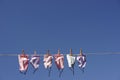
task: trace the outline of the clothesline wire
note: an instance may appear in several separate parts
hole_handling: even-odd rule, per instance
[[[82,54],[89,55],[119,55],[120,53],[120,52],[100,52],[98,53],[84,53]],[[14,54],[12,54],[8,53],[10,54],[6,53],[8,54],[4,53],[0,53],[0,56],[17,56],[21,53],[16,54],[18,53]],[[36,53],[40,56],[44,56],[46,54],[42,54]],[[70,54],[68,53],[61,53],[65,56],[66,54]],[[80,54],[72,54],[76,56]],[[34,54],[28,54],[30,56]],[[55,54],[50,54],[53,55]]]

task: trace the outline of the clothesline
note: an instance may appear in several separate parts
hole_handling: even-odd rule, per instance
[[[46,54],[39,54],[39,55],[43,56],[44,55],[43,59],[43,63],[46,70],[47,68],[48,72],[48,76],[50,77],[50,76],[52,65],[53,58],[54,58],[55,64],[59,72],[59,77],[61,77],[63,71],[65,66],[64,65],[64,56],[66,55],[67,60],[68,62],[68,66],[72,72],[74,76],[74,66],[76,61],[78,62],[78,66],[81,70],[83,73],[86,65],[86,55],[83,54],[81,49],[80,48],[80,52],[79,56],[73,56],[72,51],[72,49],[70,49],[70,53],[69,54],[65,54],[61,55],[60,52],[59,48],[58,51],[58,53],[56,54],[54,54],[54,56],[49,53],[49,49]],[[28,54],[25,54],[24,50],[22,50],[22,54],[20,54],[18,55],[19,69],[22,74],[26,74],[28,69],[29,63],[33,66],[34,70],[33,72],[34,74],[39,67],[40,61],[40,56],[38,56],[38,54],[37,55],[35,50],[33,55],[32,53],[32,55],[30,58]]]
[[[61,77],[63,71],[65,66],[64,65],[64,57],[65,55],[68,63],[68,66],[72,72],[73,76],[74,74],[74,65],[76,61],[78,62],[78,66],[83,73],[86,65],[86,54],[87,56],[90,55],[119,55],[120,53],[120,52],[101,52],[97,53],[99,52],[94,53],[96,52],[92,53],[83,53],[81,49],[80,52],[81,53],[75,54],[72,53],[72,49],[70,49],[70,52],[64,52],[64,53],[62,52],[61,54],[64,54],[62,55],[60,55],[60,51],[61,50],[58,50],[58,54],[53,54],[53,52],[50,56],[49,53],[49,49],[46,55],[42,53],[41,55],[41,53],[37,53],[37,54],[36,56],[36,51],[34,51],[34,56],[31,52],[31,54],[29,53],[25,53],[23,49],[21,53],[15,53],[9,54],[11,53],[5,53],[7,54],[0,53],[0,57],[4,56],[4,57],[8,56],[12,56],[14,57],[18,56],[19,68],[20,73],[24,74],[25,75],[26,75],[29,65],[30,62],[34,69],[33,72],[33,75],[39,67],[40,65],[40,57],[43,56],[44,56],[43,58],[43,62],[45,69],[49,70],[48,71],[48,75],[50,78],[52,64],[52,60],[54,59],[56,67],[58,68],[59,72],[59,77]],[[71,56],[74,55],[76,56]],[[78,56],[79,55],[81,56]]]
[[[84,53],[82,54],[89,55],[119,55],[120,53],[120,52],[100,52],[98,53]],[[6,53],[8,54],[4,53],[0,53],[0,56],[19,56],[17,55],[21,53],[16,54],[18,53],[12,54],[8,53],[10,54]],[[42,54],[36,53],[40,56],[44,56],[46,54]],[[63,54],[65,56],[66,54],[70,54],[68,53],[60,53]],[[76,56],[80,54],[72,54]],[[28,54],[30,56],[34,54]],[[53,55],[55,54],[50,54]],[[27,53],[26,52],[26,54],[27,54]]]

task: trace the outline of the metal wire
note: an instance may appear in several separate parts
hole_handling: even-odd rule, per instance
[[[120,53],[120,52],[100,52],[102,53],[98,52],[100,53],[84,53],[82,54],[89,55],[119,55]],[[10,54],[2,53],[1,52],[0,56],[16,56],[20,55],[16,53],[17,54],[12,54],[8,53]],[[40,56],[44,56],[46,54],[37,54]],[[64,56],[68,54],[70,53],[65,53],[63,54]],[[76,56],[80,54],[72,54]],[[30,56],[34,54],[28,54]],[[55,54],[50,54],[53,55]]]

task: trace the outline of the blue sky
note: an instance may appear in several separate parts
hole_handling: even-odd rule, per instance
[[[20,54],[22,49],[24,49],[26,53],[31,54],[32,54],[35,49],[38,53],[42,53],[42,54],[46,53],[46,49],[50,49],[51,53],[52,54],[53,54],[57,53],[57,49],[60,48],[62,54],[63,53],[64,54],[69,53],[69,49],[72,48],[73,49],[73,53],[77,54],[79,53],[79,49],[82,48],[84,53],[93,53],[114,52],[120,52],[119,41],[120,43],[120,36],[119,38],[120,30],[120,1],[118,0],[73,0],[57,0],[59,1],[53,0],[0,0],[0,53],[8,54]],[[41,60],[41,62],[39,71],[34,75],[32,73],[32,67],[30,66],[28,73],[26,76],[20,74],[18,70],[18,66],[17,57],[0,57],[0,64],[1,62],[0,71],[1,71],[0,76],[0,80],[31,80],[35,79],[48,80],[100,80],[119,80],[120,68],[119,70],[120,64],[120,55],[88,55],[87,57],[87,61],[86,72],[83,74],[78,68],[76,63],[75,68],[75,76],[72,76],[72,74],[68,68],[67,63],[65,58],[65,69],[61,78],[58,77],[58,73],[56,69],[56,67],[53,63],[53,71],[50,78],[47,76],[47,72],[44,68],[42,62]]]

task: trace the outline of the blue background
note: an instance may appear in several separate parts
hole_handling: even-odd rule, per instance
[[[71,71],[68,68],[65,55],[65,68],[61,78],[58,77],[58,71],[53,61],[53,66],[52,70],[51,77],[48,77],[48,72],[44,69],[43,62],[43,58],[41,55],[40,67],[36,74],[32,74],[33,69],[31,65],[29,66],[28,73],[25,75],[20,74],[19,71],[18,60],[17,56],[0,56],[0,80],[120,80],[120,54],[113,54],[120,51],[120,35],[119,37],[120,31],[120,0],[0,0],[0,54],[20,54],[23,48],[27,54],[32,54],[36,49],[38,54],[45,54],[46,50],[50,49],[50,53],[53,54],[57,53],[57,49],[59,48],[63,54],[69,53],[69,49],[72,48],[74,54],[78,54],[81,47],[85,54],[90,53],[98,53],[103,54],[103,52],[114,52],[110,55],[87,55],[87,64],[84,75],[77,66],[77,62],[75,65],[75,75],[73,76]]]

